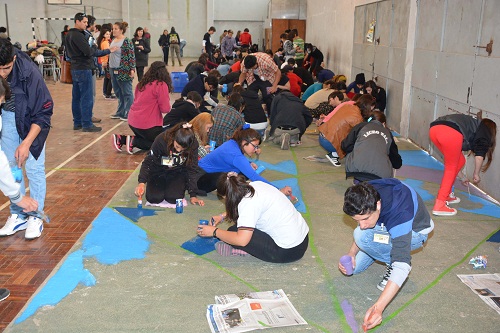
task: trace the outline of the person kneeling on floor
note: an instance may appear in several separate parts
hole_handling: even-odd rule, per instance
[[[343,209],[345,213],[353,218],[359,225],[354,231],[354,240],[347,255],[351,257],[353,267],[347,267],[339,261],[338,268],[345,275],[349,273],[358,274],[364,271],[376,260],[386,264],[386,273],[376,287],[383,292],[374,305],[368,309],[364,318],[363,328],[370,329],[382,323],[382,313],[386,307],[396,295],[411,271],[411,252],[423,247],[428,238],[429,233],[433,230],[434,224],[421,197],[416,193],[414,189],[397,179],[388,178],[363,182],[348,188],[345,193]]]
[[[291,146],[299,145],[302,136],[312,121],[312,117],[310,112],[304,105],[300,99],[288,91],[283,91],[275,96],[271,104],[270,121],[271,127],[269,131],[269,135],[266,140],[271,140],[276,144],[281,145],[281,149],[286,150]]]

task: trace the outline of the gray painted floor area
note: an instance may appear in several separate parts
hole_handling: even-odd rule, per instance
[[[311,155],[324,155],[324,151],[318,146],[316,134],[306,134],[303,138],[303,145],[284,152],[271,143],[264,143],[261,160],[272,163],[293,159],[297,166],[299,183],[307,209],[305,217],[310,227],[310,246],[303,259],[292,264],[269,264],[251,257],[221,257],[214,251],[203,256],[198,256],[181,248],[181,244],[195,236],[196,221],[222,212],[223,206],[212,193],[207,197],[205,207],[188,206],[180,216],[170,209],[160,212],[157,216],[141,218],[137,225],[146,230],[152,245],[145,259],[122,262],[116,265],[103,265],[93,260],[87,260],[84,266],[98,279],[94,287],[79,286],[56,306],[42,308],[24,322],[7,328],[6,332],[210,332],[204,312],[207,305],[213,303],[215,295],[260,290],[284,289],[290,300],[309,325],[272,329],[273,332],[359,332],[366,311],[381,294],[376,287],[384,272],[384,266],[375,264],[359,276],[343,277],[337,268],[338,259],[350,248],[355,222],[342,213],[343,193],[353,181],[345,179],[344,167],[335,168],[331,164],[307,161],[302,158]],[[500,316],[475,295],[455,275],[460,274],[500,272],[499,243],[484,242],[488,235],[500,228],[499,219],[460,211],[457,216],[448,218],[434,218],[435,229],[424,249],[413,255],[413,269],[403,288],[384,312],[384,323],[375,330],[384,332],[499,332]],[[108,205],[135,207],[136,201],[133,192],[137,179],[135,173]],[[474,271],[468,263],[469,257],[482,254],[490,256],[487,270]],[[341,306],[342,302],[348,302],[353,308],[357,326],[352,329],[347,322]],[[263,174],[269,181],[293,177],[279,172],[266,170]],[[477,207],[464,193],[458,193],[462,198],[462,207]],[[438,184],[424,183],[423,188],[432,193],[437,193]],[[400,150],[416,149],[405,141],[399,141]],[[427,201],[428,209],[432,209],[432,202]]]

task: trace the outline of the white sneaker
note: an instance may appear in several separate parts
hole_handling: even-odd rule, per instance
[[[40,237],[41,234],[43,230],[43,220],[37,217],[31,216],[29,216],[27,223],[27,228],[25,234],[25,238],[28,239],[34,239]]]
[[[19,214],[12,214],[7,220],[6,224],[0,230],[0,236],[7,236],[12,235],[18,231],[25,230],[27,227],[27,218],[24,218],[17,215]]]

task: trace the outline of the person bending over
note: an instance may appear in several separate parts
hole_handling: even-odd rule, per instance
[[[382,323],[382,313],[386,307],[396,295],[411,271],[411,252],[423,247],[428,238],[428,234],[433,230],[434,225],[422,199],[414,189],[397,179],[389,178],[360,183],[349,188],[345,191],[343,210],[359,224],[353,234],[354,240],[347,255],[352,257],[353,275],[360,274],[376,261],[386,264],[386,272],[381,281],[376,287],[382,292],[375,304],[368,309],[365,315],[363,327],[368,330]],[[347,274],[346,267],[340,262],[337,267],[343,274]]]
[[[156,204],[166,201],[170,204],[175,204],[177,199],[184,199],[186,189],[190,196],[190,200],[192,204],[204,205],[204,201],[197,199],[198,189],[196,182],[199,176],[198,159],[197,148],[198,150],[198,143],[192,129],[192,125],[184,122],[176,125],[164,133],[157,136],[151,148],[151,152],[145,158],[142,164],[138,178],[139,183],[135,190],[135,195],[141,198],[145,192],[147,201],[151,203]]]

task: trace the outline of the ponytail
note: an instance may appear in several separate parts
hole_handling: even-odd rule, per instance
[[[238,206],[241,201],[244,197],[248,195],[251,197],[254,195],[255,191],[253,187],[246,182],[245,177],[234,172],[230,172],[226,173],[222,173],[217,182],[217,196],[225,198],[225,205],[227,217],[230,220],[236,222],[239,216],[238,210]]]

